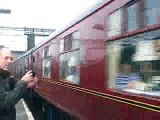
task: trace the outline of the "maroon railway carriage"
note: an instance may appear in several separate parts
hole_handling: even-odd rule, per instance
[[[63,29],[56,32],[49,36],[47,40],[40,44],[12,63],[10,69],[13,75],[20,78],[27,70],[31,69],[36,72],[39,78],[38,87],[34,89],[34,100],[41,104],[42,109],[46,111],[46,119],[51,120],[56,116],[53,109],[55,106],[62,111],[67,112],[71,119],[92,120],[156,120],[160,119],[160,40],[160,0],[104,0],[95,5],[79,19]]]

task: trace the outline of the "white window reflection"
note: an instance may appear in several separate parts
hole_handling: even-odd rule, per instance
[[[116,11],[110,15],[109,16],[109,22],[108,37],[109,37],[117,35],[121,33],[121,10],[117,10],[119,11]]]
[[[60,41],[60,53],[64,52],[64,39],[63,39],[61,40]]]
[[[75,49],[80,48],[80,33],[81,32],[77,31],[73,33],[72,34],[72,49]]]

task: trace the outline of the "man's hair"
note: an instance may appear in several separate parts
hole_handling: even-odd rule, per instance
[[[4,49],[9,49],[9,48],[2,45],[0,45],[0,53],[1,55],[1,51]]]
[[[2,45],[0,45],[0,49],[4,48],[4,46]]]
[[[9,49],[9,48],[2,45],[0,45],[0,51],[3,49]]]

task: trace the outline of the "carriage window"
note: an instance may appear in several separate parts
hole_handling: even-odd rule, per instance
[[[48,46],[43,49],[43,53],[41,54],[43,54],[43,58],[46,58],[51,56],[51,46]]]
[[[114,12],[109,15],[109,24],[108,33],[108,37],[111,37],[117,35],[121,33],[121,10],[118,10]]]
[[[51,46],[46,47],[43,51],[43,56],[44,56],[43,60],[43,64],[42,69],[43,67],[42,71],[43,69],[42,74],[42,76],[45,78],[51,78]]]
[[[68,51],[72,49],[72,43],[71,38],[71,34],[67,36],[64,38],[64,51]]]
[[[152,96],[154,91],[160,91],[160,36],[148,36],[146,37],[147,34],[140,34],[142,35],[129,37],[121,40],[115,41],[111,43],[107,43],[106,48],[106,53],[108,72],[108,83],[110,89],[129,91],[137,93],[142,93],[137,91],[143,91],[144,94],[151,94]],[[157,33],[153,35],[158,35],[159,35],[159,31],[157,31]],[[152,35],[153,31],[148,34]],[[153,95],[158,95],[159,94],[155,94]]]
[[[72,49],[75,49],[80,48],[80,33],[81,32],[77,31],[73,33],[72,34]]]
[[[80,33],[81,32],[77,31],[75,32],[74,32],[70,34],[65,37],[64,36],[64,41],[63,38],[60,42],[60,79],[65,81],[68,82],[76,84],[79,84],[80,82],[80,57],[79,53],[80,49],[79,51],[80,45]]]
[[[51,46],[47,46],[49,47],[46,47],[45,52],[45,57],[50,57],[51,55]]]
[[[160,23],[160,0],[145,0],[145,16],[147,25],[153,25],[159,23]]]
[[[52,59],[48,58],[44,60],[43,63],[43,77],[47,78],[51,78],[51,60]]]
[[[61,40],[60,43],[60,52],[73,50],[79,48],[80,48],[80,33],[81,32],[78,31],[74,32],[70,34],[65,37],[64,36],[64,40]]]
[[[76,84],[79,84],[80,80],[80,64],[79,51],[73,51],[75,52],[71,52],[64,54],[63,53],[60,57],[60,79],[62,80]]]
[[[136,3],[134,4],[133,4],[128,7],[127,8],[128,22],[128,31],[131,31],[136,29],[137,27],[137,17],[136,13],[137,9],[137,3]]]

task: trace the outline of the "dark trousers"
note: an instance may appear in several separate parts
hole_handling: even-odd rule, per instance
[[[0,107],[0,120],[16,120],[16,112],[15,108],[5,109],[1,109]]]

